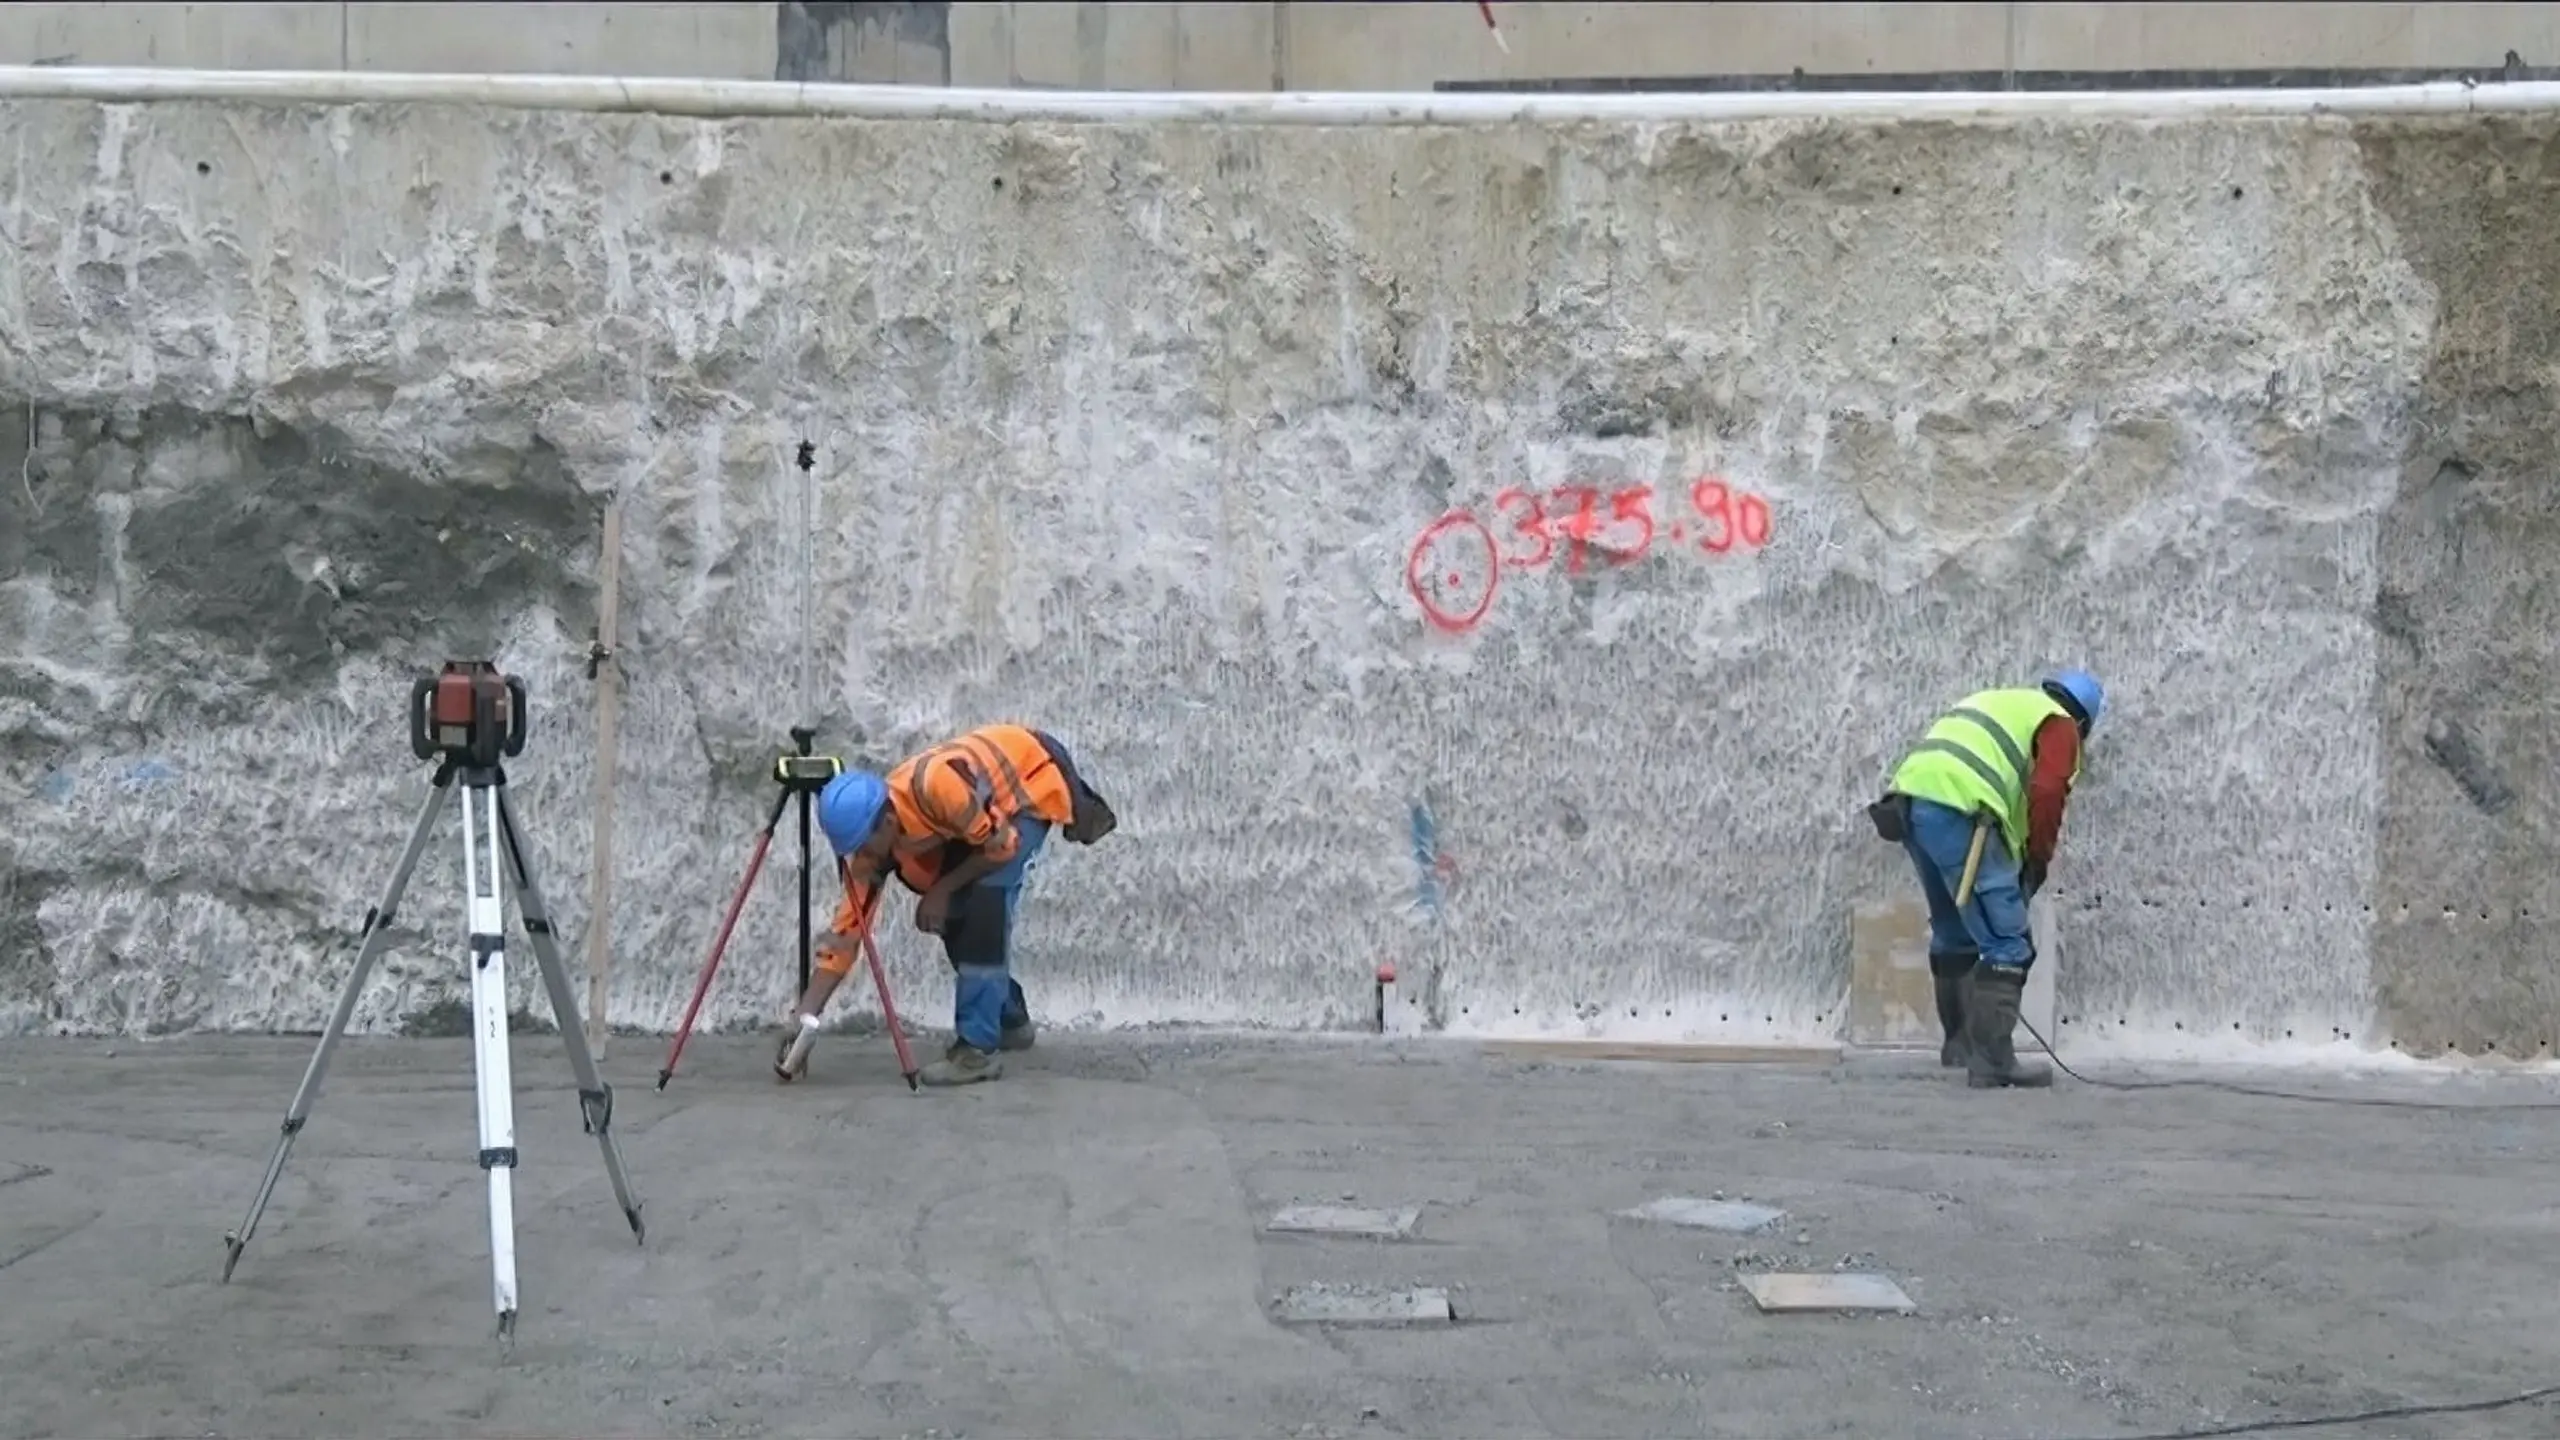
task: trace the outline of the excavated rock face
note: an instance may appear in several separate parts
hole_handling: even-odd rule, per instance
[[[1054,846],[1023,913],[1022,972],[1053,1019],[1357,1024],[1376,962],[1395,958],[1453,1029],[1586,1024],[1736,1038],[1828,1033],[1845,979],[1850,905],[1910,884],[1857,814],[1902,745],[1963,691],[2085,662],[2112,688],[2054,881],[2069,942],[2061,1010],[2092,1030],[2530,1049],[2560,1028],[2560,982],[2524,943],[2550,873],[2541,682],[2554,296],[2550,122],[2313,120],[1343,128],[683,120],[440,107],[62,103],[3,105],[0,456],[0,1027],[106,1031],[318,1025],[426,790],[402,726],[408,681],[446,656],[491,654],[532,684],[534,744],[509,771],[575,964],[597,776],[588,674],[604,501],[625,505],[613,1020],[671,1025],[770,798],[769,760],[803,716],[847,759],[881,766],[964,725],[1014,717],[1064,737],[1124,819],[1101,847]],[[447,818],[358,1023],[430,1025],[463,993],[457,821]],[[789,821],[708,1018],[767,1019],[790,989]],[[897,979],[936,1018],[940,956],[896,916],[885,927]]]

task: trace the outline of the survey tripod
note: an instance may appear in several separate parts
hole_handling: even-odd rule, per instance
[[[366,914],[357,960],[284,1118],[279,1139],[244,1221],[227,1238],[223,1281],[228,1282],[282,1173],[290,1147],[309,1117],[334,1050],[343,1036],[372,966],[386,945],[400,901],[457,781],[463,792],[463,851],[480,1143],[477,1161],[488,1177],[489,1223],[498,1337],[511,1340],[518,1308],[512,1178],[516,1163],[506,985],[505,888],[510,880],[575,1078],[585,1129],[597,1138],[608,1178],[636,1239],[645,1241],[645,1226],[610,1128],[614,1096],[596,1068],[512,802],[501,760],[522,753],[528,704],[523,681],[482,661],[454,661],[413,687],[410,718],[412,749],[419,759],[436,761],[427,801],[378,904]]]
[[[797,800],[799,843],[799,939],[796,999],[808,991],[813,943],[811,919],[812,885],[812,811],[817,797],[843,769],[839,757],[813,755],[814,729],[797,725],[790,730],[795,752],[777,758],[773,772],[779,790],[755,842],[746,871],[724,914],[656,1084],[661,1093],[668,1084],[718,970],[727,943],[763,865],[785,808]],[[919,1073],[895,1009],[884,965],[870,933],[871,912],[862,915],[860,941],[902,1073],[911,1090],[919,1089]],[[787,1080],[792,1072],[778,1061],[776,1074]],[[878,892],[875,888],[872,909],[876,909]]]

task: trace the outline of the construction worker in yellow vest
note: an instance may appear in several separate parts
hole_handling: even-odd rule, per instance
[[[2032,688],[1999,688],[1970,694],[1932,725],[1895,768],[1884,797],[1868,810],[1881,838],[1903,845],[1917,872],[1931,916],[1930,962],[1944,1038],[1941,1064],[1966,1067],[1972,1088],[2050,1086],[2050,1070],[2020,1066],[2012,1042],[2026,977],[2035,959],[2027,904],[2044,882],[2053,858],[2070,789],[2080,775],[2083,747],[2104,706],[2104,687],[2085,669],[2065,669]]]

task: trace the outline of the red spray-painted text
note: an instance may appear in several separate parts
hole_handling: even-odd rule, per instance
[[[1684,552],[1713,556],[1760,550],[1771,540],[1773,517],[1765,498],[1706,476],[1687,487],[1685,512],[1656,514],[1656,487],[1634,486],[1605,493],[1595,486],[1565,485],[1541,494],[1516,487],[1498,492],[1489,503],[1500,524],[1500,535],[1469,509],[1451,509],[1420,531],[1409,552],[1406,579],[1426,621],[1453,634],[1471,630],[1489,614],[1504,570],[1544,570],[1562,550],[1567,574],[1579,576],[1591,568],[1595,550],[1606,569],[1635,565],[1663,539]]]

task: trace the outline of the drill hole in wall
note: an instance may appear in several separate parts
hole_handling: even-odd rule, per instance
[[[2231,198],[2236,200],[2244,197],[2244,188],[2239,186],[2234,186],[2231,191]]]
[[[209,162],[200,161],[195,165],[196,173],[201,176],[210,175],[212,168]]]
[[[662,185],[671,185],[673,181],[672,171],[668,170],[662,170],[659,174],[659,179]]]

